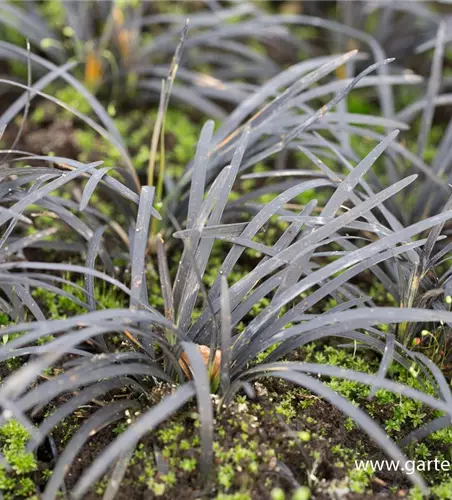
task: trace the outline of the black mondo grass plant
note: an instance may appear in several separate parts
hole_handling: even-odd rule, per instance
[[[202,130],[194,158],[181,179],[165,179],[165,194],[156,201],[157,187],[129,181],[133,165],[112,121],[93,97],[94,110],[102,125],[78,112],[78,116],[121,151],[127,170],[104,168],[100,162],[86,164],[71,158],[29,154],[14,147],[2,152],[0,196],[0,308],[10,319],[2,331],[1,361],[20,361],[0,384],[1,425],[16,419],[31,433],[26,450],[36,453],[57,426],[85,404],[95,408],[65,444],[43,489],[35,493],[45,500],[57,498],[60,493],[82,499],[108,473],[104,499],[112,498],[118,492],[134,450],[142,438],[194,399],[199,416],[200,459],[199,477],[207,495],[215,490],[212,481],[215,418],[242,392],[252,399],[256,381],[278,379],[305,388],[338,408],[373,439],[388,457],[406,463],[403,447],[451,424],[452,396],[446,369],[450,361],[451,297],[449,222],[452,216],[448,176],[450,171],[447,133],[434,169],[422,159],[437,97],[444,30],[440,27],[422,116],[417,155],[401,144],[398,130],[407,128],[401,116],[379,117],[348,113],[341,104],[354,87],[376,87],[385,100],[393,85],[420,83],[416,76],[401,74],[373,77],[371,73],[389,65],[390,59],[376,62],[354,78],[312,86],[357,56],[356,50],[341,56],[314,58],[283,71],[250,95],[215,129],[213,121],[207,121]],[[420,402],[440,414],[395,444],[373,418],[327,385],[332,378],[358,382],[371,387],[371,395],[381,388]],[[291,358],[303,346],[334,337],[350,348],[375,351],[382,359],[375,375]],[[65,476],[91,438],[101,429],[126,419],[127,426],[93,461],[67,493]],[[25,117],[32,98],[54,99],[42,91],[47,83],[68,71],[66,67],[46,66],[49,72],[34,84],[1,81],[26,91],[1,116],[2,133],[23,109]],[[42,289],[77,304],[79,313],[52,320],[32,290]],[[393,362],[420,375],[433,391],[421,391],[391,379],[388,373]],[[393,307],[382,306],[358,286],[358,277],[371,275],[394,299]],[[304,169],[258,170],[255,165],[287,153],[302,156]],[[100,282],[124,295],[123,307],[103,307],[95,290]],[[373,138],[375,144],[361,159],[347,143],[352,136]],[[406,201],[425,191],[424,213],[402,214]],[[106,215],[94,202],[96,195],[114,205],[113,215]],[[167,395],[155,404],[151,396],[153,388],[166,388]],[[428,487],[419,473],[409,477],[425,493]],[[29,60],[45,61],[21,49],[13,49]],[[157,234],[152,234],[153,220],[160,220]],[[127,398],[108,397],[124,389]],[[336,302],[332,309],[323,307],[330,297]],[[326,103],[316,109],[316,102],[326,97]],[[251,189],[242,188],[242,183],[251,181]]]
[[[382,137],[374,132],[374,127],[384,127],[390,129],[406,127],[403,122],[389,118],[364,116],[356,113],[326,113],[339,104],[352,87],[364,88],[388,84],[389,90],[394,85],[413,85],[419,83],[420,78],[410,74],[399,74],[382,77],[371,76],[372,72],[386,66],[391,60],[376,63],[363,70],[356,78],[330,82],[310,88],[314,84],[350,60],[356,51],[352,51],[343,56],[321,57],[302,62],[285,70],[260,87],[255,93],[245,99],[222,123],[213,136],[213,144],[206,172],[206,179],[208,186],[223,166],[230,162],[239,138],[245,126],[251,127],[250,142],[240,171],[250,169],[257,163],[265,160],[272,154],[298,150],[298,146],[307,146],[325,151],[325,146],[318,138],[303,132],[308,128],[325,131],[341,140],[345,129],[349,137]],[[70,62],[60,67],[55,65],[25,49],[0,41],[0,48],[19,57],[31,65],[35,63],[48,69],[48,73],[29,86],[3,79],[2,83],[11,88],[26,90],[2,115],[2,123],[10,123],[23,109],[26,117],[32,98],[42,97],[71,112],[75,117],[118,151],[120,166],[124,168],[126,186],[137,193],[143,183],[136,171],[124,137],[119,132],[114,122],[98,100],[75,78],[67,71],[74,65]],[[148,185],[156,185],[156,204],[162,216],[161,231],[174,226],[172,219],[180,220],[186,214],[188,191],[194,165],[189,164],[181,178],[171,178],[165,171],[165,159],[164,122],[170,96],[174,91],[173,83],[181,57],[186,34],[185,29],[166,77],[161,86],[162,90],[157,120],[152,136],[147,179]],[[97,120],[43,91],[45,87],[60,76],[87,99]],[[428,167],[398,144],[397,151],[408,160],[413,160],[421,170],[428,171]],[[352,161],[358,160],[356,154],[344,147],[343,154]],[[278,185],[261,188],[260,195],[277,190]],[[314,113],[313,107],[320,101],[327,104]],[[278,90],[282,93],[273,101],[268,101]],[[295,183],[294,179],[284,179],[282,184]],[[161,151],[160,162],[156,161],[156,151]],[[158,232],[154,223],[153,236]],[[94,191],[95,180],[89,189]],[[209,125],[204,134],[213,127]],[[95,178],[100,181],[102,173]],[[300,121],[300,114],[306,118]]]
[[[442,212],[405,228],[383,208],[386,201],[416,181],[412,175],[376,193],[363,179],[367,172],[396,139],[397,131],[392,132],[342,179],[317,160],[326,176],[294,184],[267,203],[254,207],[245,221],[221,223],[230,193],[251,142],[253,128],[249,124],[238,138],[229,166],[222,168],[205,193],[207,162],[198,160],[207,156],[213,128],[209,122],[203,130],[191,180],[185,226],[172,236],[183,240],[184,250],[172,284],[163,240],[157,250],[160,286],[164,302],[163,313],[150,306],[146,278],[146,252],[151,218],[158,215],[152,205],[155,188],[144,186],[138,196],[93,164],[84,165],[70,159],[18,156],[17,161],[40,161],[71,166],[71,171],[48,167],[3,167],[4,183],[1,222],[5,228],[1,270],[4,309],[14,318],[24,318],[26,308],[38,321],[9,325],[1,332],[11,338],[1,350],[2,360],[27,356],[30,360],[5,380],[0,390],[4,422],[13,417],[31,428],[30,450],[35,450],[57,424],[83,404],[119,387],[128,387],[131,396],[126,400],[114,401],[93,413],[67,443],[41,496],[45,499],[56,498],[69,466],[90,436],[100,428],[124,417],[125,412],[143,410],[136,420],[99,455],[70,492],[74,498],[80,498],[113,466],[108,492],[118,489],[131,452],[142,436],[153,429],[192,398],[196,398],[199,412],[202,449],[201,472],[207,481],[212,465],[214,403],[220,412],[242,388],[251,394],[254,380],[273,376],[303,386],[333,403],[369,433],[389,456],[404,461],[403,453],[367,414],[324,385],[318,377],[341,377],[369,384],[374,390],[384,388],[424,402],[428,406],[445,413],[441,424],[448,425],[450,414],[450,388],[441,371],[422,354],[410,351],[397,339],[397,327],[406,323],[446,323],[452,320],[451,312],[412,307],[398,308],[378,307],[349,281],[369,269],[386,284],[401,267],[415,266],[440,236],[442,226],[452,215],[447,205]],[[103,226],[92,229],[71,212],[77,205],[51,194],[81,176],[89,176],[82,197],[86,200],[101,181],[118,196],[138,205],[137,214],[129,224],[130,286],[94,268],[98,254],[108,270],[110,261],[102,242]],[[88,240],[86,265],[8,260],[29,246],[52,235],[50,229],[13,239],[20,226],[29,223],[27,208],[36,205],[49,209]],[[332,335],[384,353],[378,374],[374,376],[321,364],[281,361],[287,354],[306,343]],[[91,312],[66,319],[46,320],[29,291],[37,286],[68,294],[54,285],[65,280],[57,275],[60,271],[85,275],[83,306]],[[436,398],[385,378],[392,359],[408,367],[415,362],[426,373],[436,391]],[[98,310],[93,295],[94,279],[107,281],[129,296],[129,309]],[[203,279],[213,247],[218,239],[232,244],[211,287],[206,289]],[[307,190],[325,188],[332,192],[327,202],[315,216],[315,197],[298,212],[289,211],[286,204]],[[152,385],[164,382],[177,385],[173,393],[151,408],[142,410],[139,395],[146,396]],[[260,262],[236,283],[227,283],[236,263],[247,249],[259,252]],[[252,239],[275,218],[287,223],[272,247]],[[35,428],[29,421],[29,417],[63,394],[71,396]],[[239,332],[236,328],[255,304],[268,295],[271,303]],[[339,303],[335,310],[314,314],[316,304],[331,294]],[[128,349],[113,349],[108,337],[118,331],[131,341]],[[40,376],[53,366],[60,366],[63,372],[41,380]],[[91,225],[100,215],[93,209],[87,209]],[[393,325],[392,333],[377,329],[380,323]],[[415,474],[410,478],[425,490],[422,478]],[[273,351],[256,364],[257,357],[269,350]],[[211,391],[218,392],[220,399],[212,402]],[[202,306],[195,318],[195,308],[201,299]],[[425,239],[411,239],[427,233]]]

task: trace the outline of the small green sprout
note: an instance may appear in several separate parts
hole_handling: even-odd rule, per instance
[[[303,442],[307,442],[310,441],[311,437],[311,434],[307,431],[299,431],[297,434],[298,439]]]
[[[311,497],[311,492],[309,488],[305,486],[302,486],[296,490],[292,496],[292,500],[309,500]]]
[[[271,500],[285,500],[285,495],[284,491],[280,488],[279,487],[277,488],[272,489],[271,494]]]

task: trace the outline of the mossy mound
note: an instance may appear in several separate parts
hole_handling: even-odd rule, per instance
[[[216,396],[212,396],[216,407],[214,431],[214,465],[210,481],[205,485],[200,474],[201,453],[198,415],[194,404],[173,416],[142,440],[133,454],[118,495],[119,500],[157,498],[167,500],[179,497],[186,499],[210,498],[218,500],[297,499],[309,494],[316,499],[342,498],[346,499],[397,498],[420,498],[405,476],[394,471],[374,471],[356,468],[356,460],[384,460],[388,459],[369,438],[336,408],[305,389],[275,380],[264,380],[255,384],[255,400],[240,394],[229,407],[218,408]],[[377,392],[373,400],[369,400],[369,388],[361,383],[331,379],[329,386],[370,413],[396,440],[436,415],[421,405],[383,390]],[[53,463],[38,462],[24,450],[29,434],[16,422],[11,421],[0,429],[0,444],[11,470],[2,469],[0,488],[6,500],[32,497],[36,494],[35,485],[44,485]],[[361,354],[313,345],[297,352],[297,357],[306,361],[318,361],[373,374],[378,368],[378,361],[370,354]],[[69,490],[92,461],[118,433],[122,432],[139,416],[138,412],[127,412],[120,424],[102,429],[92,437],[66,475],[66,485]],[[452,442],[451,428],[433,434],[427,439],[406,451],[412,460],[427,460],[433,456],[446,461]],[[53,436],[59,453],[90,412],[88,408],[67,419],[54,431]],[[423,474],[431,485],[434,498],[450,499],[451,484],[447,473],[431,471]],[[421,383],[418,374],[399,368],[393,368],[389,376],[416,388]],[[150,396],[154,405],[173,390],[170,386],[161,385],[153,390]],[[100,500],[108,483],[108,477],[86,496],[87,500]]]

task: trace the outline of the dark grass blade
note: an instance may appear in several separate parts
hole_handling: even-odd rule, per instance
[[[77,305],[83,308],[88,308],[88,305],[69,292],[63,290],[44,281],[36,280],[24,275],[13,273],[15,274],[4,273],[6,274],[0,274],[0,282],[5,286],[9,286],[6,284],[12,284],[13,291],[15,294],[38,320],[45,320],[43,314],[39,312],[40,308],[34,300],[29,292],[29,287],[42,288],[56,294],[69,299]],[[66,281],[71,286],[73,286],[72,282]],[[80,287],[74,286],[75,289],[80,289]],[[44,279],[48,279],[51,277],[46,277]]]
[[[155,188],[152,186],[143,186],[140,195],[140,200],[131,254],[131,290],[130,305],[131,309],[137,309],[140,299],[143,300],[143,289],[146,289],[145,262],[145,254],[147,245],[150,226],[152,201],[153,203]]]
[[[333,20],[310,16],[298,15],[281,15],[272,17],[272,24],[279,21],[284,24],[291,25],[314,25],[332,32],[346,35],[352,39],[358,40],[364,43],[369,48],[375,61],[386,59],[385,53],[378,41],[373,37],[363,31],[350,27],[344,25]],[[388,75],[387,67],[383,66],[379,68],[379,75],[382,76],[381,83],[378,87],[379,100],[383,111],[384,116],[388,117],[392,116],[394,107],[391,87],[384,82],[384,78]]]
[[[40,91],[45,88],[48,84],[52,82],[75,67],[76,63],[73,61],[67,63],[60,67],[56,67],[32,85],[29,80],[27,84],[26,91],[12,104],[6,109],[0,117],[0,123],[7,125],[18,115],[23,108],[25,108],[24,115],[26,115],[30,100],[37,95],[37,91]],[[17,137],[9,149],[14,150],[18,142]]]
[[[291,248],[292,252],[298,246],[305,248],[311,244],[320,243],[323,237],[327,237],[343,226],[343,224],[353,220],[361,216],[414,181],[417,176],[412,176],[386,189],[340,216],[333,220],[331,223],[321,227],[316,231],[308,235]],[[248,326],[244,333],[246,337],[249,335],[253,336],[281,307],[291,301],[302,292],[300,284],[306,280],[302,280],[285,291],[268,307],[254,320]],[[331,266],[333,267],[343,259],[339,260],[331,264],[312,274],[309,278],[317,274],[321,274]],[[385,238],[364,248],[368,249],[387,240]],[[344,260],[351,265],[353,261],[347,256]],[[391,235],[391,238],[395,238],[400,235]],[[272,259],[279,259],[277,256]]]
[[[399,324],[404,322],[437,323],[441,321],[450,321],[452,316],[449,312],[424,309],[407,308],[401,309],[385,307],[373,308],[363,308],[337,313],[334,319],[334,324],[337,328],[337,332],[349,331],[351,329],[367,328],[379,324]],[[311,320],[307,323],[285,329],[276,334],[271,338],[270,345],[277,343],[281,343],[268,357],[269,360],[277,359],[292,351],[298,347],[298,342],[302,342],[302,335],[308,332],[317,329],[319,336],[323,329],[329,327],[331,323],[331,317],[327,314]],[[262,346],[264,350],[267,346],[264,342]]]
[[[205,238],[210,237],[214,238],[223,236],[228,237],[239,236],[249,223],[244,222],[242,223],[237,223],[214,225],[204,227],[202,233],[202,237]],[[183,239],[189,237],[191,233],[191,229],[184,229],[186,230],[176,231],[171,235],[175,238],[179,238]]]
[[[89,226],[69,210],[62,206],[60,198],[52,197],[52,201],[49,197],[45,197],[37,202],[39,206],[52,212],[57,216],[59,220],[63,222],[86,240],[89,241],[93,233]]]
[[[90,199],[92,195],[96,189],[103,176],[110,170],[110,167],[104,167],[97,170],[92,174],[87,183],[83,191],[82,198],[79,205],[79,210],[82,211],[88,206]]]
[[[14,210],[7,207],[0,206],[0,216],[5,215],[9,216],[9,219],[16,219],[21,222],[28,224],[32,224],[32,223],[31,219],[19,213]]]
[[[197,146],[193,169],[193,173],[191,182],[186,228],[191,230],[203,203],[203,198],[205,190],[206,173],[208,162],[208,157],[209,149],[212,138],[214,127],[214,122],[210,120],[204,124]]]
[[[102,272],[77,265],[53,263],[39,262],[9,262],[0,264],[0,276],[2,271],[6,271],[10,269],[33,269],[49,271],[56,271],[80,273],[84,275],[92,275],[92,276],[103,280],[116,287],[129,296],[131,295],[130,289],[124,285],[121,281],[117,280]],[[140,305],[149,310],[153,309],[150,306],[140,301]]]
[[[201,453],[200,464],[201,473],[204,481],[208,480],[212,470],[213,464],[213,438],[214,434],[213,409],[210,393],[210,383],[207,368],[204,363],[198,347],[195,343],[182,342],[181,345],[188,358],[190,367],[193,377],[193,382],[196,393],[200,423]]]
[[[301,92],[316,81],[346,62],[350,56],[350,53],[339,58],[335,57],[327,58],[323,57],[310,59],[297,64],[280,73],[263,85],[260,89],[253,93],[236,108],[221,127],[215,136],[215,140],[222,140],[228,135],[232,133],[235,128],[239,126],[242,121],[259,107],[280,88],[291,85],[275,102],[279,102],[278,106],[282,105],[294,95]],[[315,70],[305,76],[303,75],[310,70]],[[298,82],[294,83],[295,79],[302,77]],[[269,109],[269,106],[263,109]]]
[[[251,239],[277,211],[296,196],[310,189],[331,185],[329,181],[321,179],[316,179],[299,184],[287,190],[276,197],[270,202],[264,206],[260,212],[253,218],[241,234],[241,238]],[[244,251],[244,247],[235,245],[224,260],[220,269],[218,276],[213,284],[209,293],[212,298],[218,296],[221,275],[228,276],[236,263]]]
[[[30,55],[30,44],[27,38],[26,46],[27,50],[27,82],[28,90],[24,97],[26,101],[24,111],[19,128],[13,141],[11,147],[12,150],[14,150],[19,142],[24,130],[24,128],[28,115],[32,96],[31,95],[30,89],[32,81],[32,73]],[[0,124],[8,125],[9,122],[5,121],[0,117]],[[2,160],[5,164],[8,157],[8,152]]]
[[[114,500],[119,490],[122,481],[127,471],[128,466],[133,455],[133,450],[128,450],[122,454],[118,459],[109,481],[105,492],[103,496],[102,500]]]
[[[452,406],[452,393],[449,384],[446,379],[440,368],[431,361],[428,357],[421,353],[415,352],[414,356],[423,363],[432,374],[433,375],[442,396],[447,403]]]
[[[196,281],[194,283],[200,291],[205,302],[207,312],[210,316],[212,320],[214,329],[211,331],[210,344],[211,352],[209,356],[209,366],[211,365],[214,359],[215,350],[217,346],[220,331],[217,319],[214,312],[212,303],[207,293],[205,285],[202,278],[202,273],[199,268],[199,264],[197,261],[196,256],[189,245],[185,245],[184,248],[187,252],[190,259],[191,269],[194,275]],[[173,221],[175,227],[180,230],[177,221]],[[206,261],[208,256],[206,255]]]
[[[446,23],[440,22],[438,29],[435,47],[435,52],[433,57],[432,66],[426,97],[426,105],[423,113],[418,137],[417,152],[418,156],[422,158],[426,147],[433,119],[435,108],[433,104],[441,85],[441,77],[444,54],[446,30]]]
[[[101,246],[102,238],[106,228],[105,226],[101,226],[95,230],[91,239],[89,242],[87,255],[85,264],[87,268],[95,270],[95,262]],[[88,304],[90,310],[95,310],[96,306],[95,302],[94,277],[91,275],[86,275],[84,278],[86,294],[85,295],[85,299]]]
[[[145,365],[141,363],[107,364],[98,369],[92,367],[97,359],[90,359],[79,366],[70,371],[70,376],[61,375],[55,378],[45,382],[25,395],[20,401],[21,408],[30,409],[46,400],[49,401],[57,396],[73,389],[93,383],[103,378],[107,379],[117,377],[131,376],[142,377],[155,377],[168,382],[172,381],[157,366]]]
[[[341,92],[339,92],[336,96],[313,115],[313,116],[306,120],[299,126],[289,133],[284,138],[284,143],[286,144],[296,137],[324,115],[346,96],[361,79],[371,72],[379,68],[392,62],[394,59],[387,59],[381,62],[378,62],[370,66],[353,79],[351,83]]]
[[[51,30],[50,26],[44,23],[39,17],[31,15],[21,8],[6,2],[2,2],[0,6],[0,13],[2,11],[1,22],[9,26],[18,30],[24,37],[28,38],[37,46],[41,46],[41,40],[47,38],[56,39],[57,35]],[[56,53],[56,47],[52,47],[53,50],[49,51],[44,49],[45,52],[48,52],[57,57],[62,55]]]
[[[427,239],[426,245],[425,245],[420,257],[422,264],[423,271],[425,272],[428,268],[430,264],[430,260],[431,254],[436,243],[444,227],[445,221],[437,226],[431,229]],[[442,212],[448,211],[452,209],[452,195],[444,206]]]
[[[174,305],[171,281],[167,258],[164,240],[158,235],[156,244],[157,248],[157,252],[159,275],[160,282],[163,298],[164,300],[165,316],[169,321],[174,322]]]
[[[365,157],[350,173],[339,185],[338,187],[326,204],[322,212],[322,217],[326,217],[333,216],[347,199],[360,181],[386,149],[391,142],[395,140],[400,131],[396,130],[392,132]]]
[[[1,288],[5,298],[4,300],[2,296],[2,310],[9,315],[10,318],[14,321],[23,321],[25,318],[25,311],[24,306],[22,302],[16,294],[14,288],[8,284],[4,284]]]
[[[394,131],[362,160],[339,185],[322,210],[322,217],[333,217],[345,201],[349,198],[355,199],[352,194],[356,186],[385,150],[390,142],[392,142],[398,135],[399,131]],[[297,282],[300,275],[300,270],[304,267],[301,263],[307,264],[310,258],[310,254],[306,254],[297,259],[294,259],[293,263],[289,266],[284,280],[276,295],[279,296],[281,292]]]
[[[382,204],[377,208],[387,221],[392,229],[392,230],[397,231],[402,230],[403,226],[389,210]],[[333,151],[336,156],[346,169],[351,171],[353,167],[350,163],[332,143],[321,136],[315,133],[316,137],[318,137],[320,141]],[[306,149],[304,149],[305,154],[310,158],[326,173],[328,177],[336,175],[327,168],[323,163]],[[375,191],[363,178],[360,183],[364,189],[368,196],[372,196]],[[418,258],[416,253],[412,252],[407,254],[408,258],[414,262],[417,262]],[[378,222],[376,218],[369,214],[369,215],[374,222]],[[355,196],[352,199],[356,206]],[[392,143],[389,143],[388,148],[391,148]]]
[[[265,373],[270,373],[274,371],[292,371],[324,377],[336,377],[345,380],[353,381],[371,386],[375,386],[379,389],[384,389],[404,397],[419,401],[435,410],[445,412],[450,415],[452,412],[451,408],[442,400],[404,384],[387,379],[381,379],[374,375],[363,372],[351,370],[345,368],[323,364],[313,363],[286,362],[268,363],[252,368],[243,373],[242,378],[249,381],[251,377],[261,376]],[[241,381],[234,381],[226,400],[227,402],[231,398],[241,383]]]
[[[172,96],[173,100],[179,102],[184,105],[188,105],[194,108],[204,115],[220,120],[225,118],[226,114],[220,106],[216,105],[213,101],[203,97],[197,92],[188,87],[174,86],[172,88]],[[161,81],[156,79],[142,79],[138,82],[137,87],[142,90],[149,91],[153,93],[161,91]]]
[[[222,394],[225,394],[229,390],[230,382],[230,371],[231,355],[230,351],[231,347],[231,327],[232,329],[231,320],[232,322],[228,286],[226,277],[223,276],[221,282],[221,294],[220,298],[221,304],[221,354],[220,377],[220,385]]]
[[[15,281],[14,277],[9,272],[2,276],[0,272],[0,282],[5,281],[2,285],[3,291],[9,295],[13,295],[29,310],[36,320],[41,321],[45,320],[45,316],[43,312],[28,290],[28,288]],[[11,282],[13,284],[10,286]]]
[[[293,84],[255,116],[248,123],[256,126],[269,119],[286,106],[290,99],[311,85],[336,69],[358,53],[355,50],[348,53],[328,61],[324,64],[307,75],[303,77],[297,82]],[[266,100],[269,96],[273,94],[275,89],[275,81],[270,81],[268,84],[263,86],[259,92],[252,95],[237,108],[231,115],[215,136],[216,141],[224,140],[226,136],[232,133],[232,132],[249,113],[253,111]],[[277,77],[276,85],[286,84],[285,78],[281,83],[281,79]]]
[[[188,251],[193,252],[198,244],[202,230],[207,222],[207,214],[211,213],[208,223],[215,225],[219,223],[223,214],[228,198],[235,180],[247,146],[249,137],[249,129],[246,128],[235,152],[230,166],[225,168],[221,173],[224,177],[224,179],[217,178],[206,198],[201,212],[193,229],[193,237],[187,240]],[[187,262],[178,277],[182,281],[178,284],[184,286],[180,302],[178,323],[185,330],[188,326],[200,284],[195,275],[191,273]],[[199,244],[199,248],[196,255],[196,263],[201,277],[205,270],[212,247],[213,241],[204,240]],[[185,273],[186,278],[182,277]],[[182,282],[186,279],[185,283]]]
[[[193,268],[192,257],[197,254],[198,246],[202,230],[206,223],[224,187],[233,183],[227,181],[234,173],[231,167],[225,167],[212,185],[207,194],[206,198],[198,215],[189,237],[184,242],[184,250],[180,264],[178,267],[173,290],[174,300],[175,306],[178,310],[179,319],[181,315],[181,308],[187,307],[187,296],[193,293],[196,278],[192,275],[194,274]],[[198,269],[202,272],[199,268],[199,262],[194,256],[194,260],[198,266]]]
[[[424,439],[435,432],[450,426],[452,422],[451,415],[443,415],[412,431],[399,441],[398,444],[401,448],[408,446],[413,443],[416,443]]]
[[[275,321],[262,333],[261,339],[270,338],[272,334],[276,333],[286,325],[293,321],[300,315],[324,298],[330,295],[342,285],[350,281],[352,277],[356,276],[373,266],[390,258],[394,258],[422,245],[427,240],[422,240],[385,251],[369,258],[361,260],[360,262],[351,268],[346,270],[332,280],[327,282],[313,292],[301,303],[296,305]]]
[[[398,233],[392,235],[356,251],[351,254],[312,273],[291,288],[295,296],[305,290],[304,285],[309,283],[308,288],[319,281],[324,279],[325,274],[331,275],[327,268],[335,269],[335,272],[342,267],[341,262],[347,266],[359,262],[388,248],[390,248],[399,242],[406,240],[405,236],[408,238],[423,231],[424,230],[437,224],[437,221],[446,220],[452,216],[452,211],[431,218],[413,225]],[[243,341],[247,338],[246,344],[254,333],[263,326],[262,318],[266,317],[268,322],[270,318],[273,305],[264,311],[250,324],[242,335]],[[277,307],[279,310],[279,304],[286,301],[281,298],[288,294],[289,290],[281,294]],[[235,346],[237,349],[242,341]],[[355,261],[355,256],[360,256]],[[377,248],[377,252],[373,251]],[[297,294],[294,290],[298,290]]]
[[[42,187],[27,195],[11,207],[14,212],[21,212],[30,205],[36,202],[53,191],[57,189],[73,179],[103,163],[104,162],[95,162],[87,165],[73,161],[77,169],[68,173],[61,173],[60,177],[48,183]],[[0,226],[4,224],[12,218],[4,214],[0,214]],[[60,159],[56,158],[52,161],[57,161]]]
[[[43,230],[37,231],[27,236],[11,241],[0,250],[0,262],[6,259],[6,257],[10,256],[17,252],[19,252],[39,241],[53,235],[57,232],[57,228],[49,228]]]
[[[166,420],[169,416],[180,408],[190,399],[195,395],[193,383],[189,383],[182,386],[171,395],[165,398],[158,404],[138,418],[136,422],[110,444],[106,448],[94,461],[88,469],[84,471],[81,477],[76,484],[72,492],[73,500],[81,500],[91,487],[108,469],[125,451],[133,449],[141,438],[147,433],[152,431],[161,423]]]
[[[33,440],[28,443],[27,450],[30,452],[34,451],[41,443],[44,438],[51,432],[53,428],[83,405],[89,403],[95,399],[106,394],[110,391],[116,389],[121,389],[125,387],[132,387],[138,390],[140,386],[131,379],[119,378],[106,381],[100,381],[84,389],[78,394],[74,396],[68,401],[60,406],[49,416],[41,423],[38,429],[40,433],[40,440]]]
[[[142,322],[156,323],[163,327],[170,329],[182,339],[185,337],[176,329],[172,323],[167,320],[160,313],[141,310],[135,311],[128,309],[109,309],[107,310],[100,310],[76,316],[66,319],[61,319],[38,323],[32,322],[18,324],[14,324],[7,326],[2,329],[2,334],[8,334],[23,333],[8,342],[8,347],[0,347],[0,353],[3,354],[7,351],[21,347],[35,341],[43,336],[48,336],[64,332],[72,329],[76,329],[81,327],[86,328],[91,325],[95,325],[106,328],[111,328],[112,331],[125,329],[128,326]]]
[[[378,372],[377,377],[383,379],[385,378],[388,370],[392,363],[394,358],[395,342],[395,336],[389,333],[386,337],[386,344],[382,360],[381,360]],[[371,399],[374,397],[376,391],[374,386],[372,386],[368,397]]]
[[[113,330],[127,329],[128,325],[119,326],[119,320],[114,324],[104,324],[100,322],[95,326],[66,332],[64,336],[56,339],[46,345],[54,347],[44,355],[31,361],[20,368],[6,379],[0,388],[0,397],[6,398],[21,394],[44,370],[48,368],[65,354],[71,348],[80,343]],[[53,379],[40,385],[34,390],[33,397],[30,392],[26,397],[29,405],[38,404],[43,396],[49,397],[51,387],[55,395],[60,394],[64,387],[68,389],[93,382],[103,378],[132,375],[153,376],[169,381],[168,377],[155,365],[132,364],[128,363],[123,365],[113,365],[109,367],[105,367],[98,371],[87,369],[85,373],[80,373],[71,380],[62,374],[56,383]],[[61,323],[54,325],[58,321],[53,321],[49,324],[43,323],[38,329],[22,336],[25,338],[14,339],[11,343],[19,344],[2,348],[1,353],[6,350],[10,353],[10,349],[20,347],[34,339],[58,332],[61,327]],[[72,317],[70,322],[62,324],[73,324]],[[150,335],[153,340],[157,340],[154,335]],[[46,393],[44,386],[49,388]],[[111,310],[104,312],[111,314]],[[20,325],[21,331],[23,330],[23,325]],[[86,367],[93,367],[89,363]],[[14,331],[17,327],[10,328]],[[143,330],[142,335],[147,334]]]
[[[288,247],[280,252],[279,254],[260,264],[230,288],[230,295],[231,307],[235,309],[256,284],[260,280],[264,278],[282,266],[290,263],[296,253],[294,253],[294,248]],[[194,325],[192,330],[188,333],[196,332],[195,339],[206,323],[209,318],[208,313],[203,313]],[[322,241],[326,245],[340,239],[340,236]],[[319,244],[313,244],[307,248],[307,251],[315,250]],[[219,311],[219,301],[213,301],[215,311]]]
[[[63,79],[85,98],[106,128],[119,143],[123,145],[121,137],[112,119],[104,107],[86,88],[79,80],[66,71],[61,75]],[[48,60],[32,53],[27,55],[27,51],[13,44],[4,41],[0,41],[0,49],[1,49],[8,54],[14,54],[21,60],[25,60],[29,57],[33,63],[52,71],[56,70],[57,66]]]
[[[50,95],[35,89],[36,94],[56,104],[60,107],[68,111],[81,120],[94,130],[118,150],[123,160],[128,172],[133,180],[136,189],[138,192],[140,186],[138,177],[129,154],[124,145],[120,143],[116,137],[103,127],[98,124],[92,119],[85,114],[81,113],[77,109]],[[10,80],[0,79],[0,83],[27,90],[28,86]]]
[[[55,466],[42,496],[42,500],[53,500],[57,497],[58,491],[70,466],[74,461],[81,450],[90,437],[97,433],[101,429],[107,425],[109,425],[122,418],[125,410],[138,405],[133,401],[121,401],[112,403],[96,412],[95,414],[88,418],[68,443]]]
[[[399,143],[395,141],[389,146],[388,150],[402,155],[406,160],[408,162],[412,164],[430,179],[438,188],[447,193],[449,193],[448,188],[442,179],[432,171],[431,167],[426,164],[423,160],[413,153],[407,148],[404,147]],[[368,130],[365,135],[376,140],[380,140],[384,139],[384,136],[374,131]],[[360,127],[348,126],[348,129],[359,136],[363,136]]]

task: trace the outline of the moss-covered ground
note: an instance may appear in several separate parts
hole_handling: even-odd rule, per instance
[[[182,490],[186,499],[202,498],[229,499],[287,498],[296,500],[312,496],[316,498],[375,498],[418,498],[419,494],[400,473],[389,471],[374,472],[355,468],[355,460],[382,460],[386,458],[361,430],[334,407],[308,391],[282,382],[266,380],[255,384],[256,398],[251,400],[243,394],[238,396],[230,406],[217,410],[215,418],[214,472],[207,490],[200,488],[201,480],[198,474],[200,456],[199,423],[196,408],[192,406],[177,414],[140,442],[131,459],[127,473],[118,499],[175,498]],[[331,379],[327,385],[368,412],[395,440],[436,415],[422,405],[384,390],[378,391],[373,399],[369,400],[369,388],[361,383]],[[0,484],[5,500],[34,496],[34,484],[44,484],[51,470],[52,461],[39,460],[24,451],[28,433],[19,423],[12,421],[0,428],[0,449],[12,470],[1,469]],[[374,373],[378,367],[378,361],[367,354],[348,352],[331,347],[312,344],[296,353],[296,358]],[[124,431],[141,412],[129,412],[119,424],[102,430],[93,436],[67,475],[66,483],[69,488],[82,471],[115,435]],[[407,452],[411,460],[451,460],[452,430],[448,428],[432,435],[426,440],[410,447]],[[87,408],[79,411],[54,431],[56,447],[61,450],[91,410]],[[451,499],[452,487],[449,472],[425,472],[435,499]],[[420,381],[415,373],[394,366],[390,373],[391,378],[419,389]],[[171,391],[171,387],[163,385],[152,390],[151,401],[155,403]],[[107,482],[102,480],[86,499],[101,499]]]

